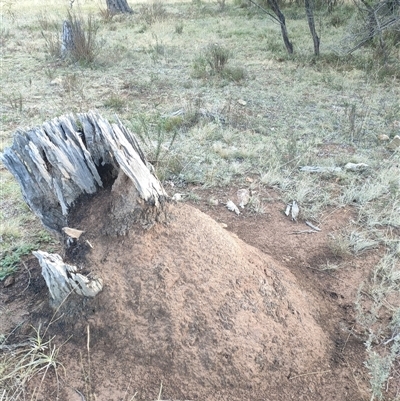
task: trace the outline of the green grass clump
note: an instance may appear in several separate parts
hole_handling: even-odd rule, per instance
[[[37,249],[37,245],[24,244],[9,252],[4,255],[3,256],[0,262],[0,280],[4,280],[7,276],[13,273],[17,270],[19,264],[22,257],[30,254],[33,250]]]
[[[205,78],[215,76],[223,77],[233,81],[239,81],[245,78],[245,69],[240,66],[227,66],[228,62],[232,55],[231,51],[224,46],[218,43],[210,43],[194,60],[192,66],[192,77],[197,78]]]

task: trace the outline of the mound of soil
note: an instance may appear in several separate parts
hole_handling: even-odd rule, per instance
[[[140,399],[154,398],[162,382],[164,399],[264,399],[268,395],[275,400],[284,399],[294,389],[283,389],[283,384],[303,373],[317,370],[326,355],[327,338],[315,320],[319,312],[313,297],[301,290],[295,277],[285,268],[267,255],[245,243],[202,212],[188,205],[174,205],[170,207],[168,224],[158,225],[147,231],[136,228],[123,237],[112,237],[102,234],[106,203],[100,194],[75,211],[76,227],[85,231],[69,260],[103,278],[105,283],[103,291],[92,301],[85,303],[84,309],[73,311],[66,325],[66,314],[52,326],[62,328],[62,336],[70,339],[64,347],[64,354],[69,354],[70,360],[62,360],[67,372],[67,380],[73,388],[82,390],[85,386],[81,368],[90,361],[90,384],[97,400],[121,400],[128,388],[134,389]],[[87,325],[90,333],[90,350],[87,356],[78,355],[87,341]],[[73,399],[78,395],[70,388],[66,388],[65,399]],[[90,241],[92,248],[81,246]]]

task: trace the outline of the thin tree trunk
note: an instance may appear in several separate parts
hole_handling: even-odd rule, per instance
[[[285,18],[279,7],[278,2],[275,0],[268,0],[268,3],[271,8],[278,18],[279,20],[282,35],[285,46],[289,54],[293,54],[293,46],[289,39],[285,21]]]
[[[305,0],[305,7],[308,23],[313,40],[314,46],[314,54],[319,57],[320,52],[319,50],[320,40],[316,32],[315,25],[313,10],[313,0]]]

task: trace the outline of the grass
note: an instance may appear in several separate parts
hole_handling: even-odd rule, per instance
[[[54,240],[48,233],[43,230],[37,218],[32,215],[26,204],[22,200],[20,191],[18,186],[9,173],[1,169],[0,195],[0,281],[4,280],[8,275],[15,273],[18,269],[24,257],[30,255],[32,251],[37,249],[42,246],[52,246],[55,244]]]
[[[57,382],[58,384],[58,369],[62,366],[58,359],[60,347],[55,346],[52,339],[44,340],[43,335],[40,328],[35,330],[35,335],[29,338],[28,341],[19,344],[15,347],[10,346],[7,351],[7,346],[2,344],[6,339],[5,337],[0,343],[3,347],[3,351],[0,355],[0,376],[1,400],[12,400],[27,399],[26,397],[31,396],[29,399],[33,400],[37,399],[37,394],[40,393],[40,388],[36,388],[33,394],[29,394],[29,382],[36,376],[41,376],[40,387],[51,369],[55,372]]]
[[[284,202],[296,201],[300,207],[300,218],[318,221],[328,207],[352,207],[356,211],[354,225],[344,231],[333,233],[330,251],[343,258],[378,245],[385,248],[394,259],[393,231],[400,228],[400,211],[399,178],[400,152],[389,151],[376,137],[383,132],[391,137],[398,133],[400,91],[397,53],[397,63],[379,64],[373,47],[364,48],[350,56],[340,57],[340,43],[348,32],[347,25],[353,9],[346,4],[329,15],[319,10],[316,16],[321,34],[321,57],[317,59],[312,55],[312,44],[303,10],[295,7],[285,10],[290,38],[294,43],[295,56],[287,56],[281,39],[279,26],[252,7],[237,7],[229,1],[203,2],[132,3],[136,14],[123,17],[106,15],[96,2],[91,0],[72,6],[77,19],[89,21],[95,50],[89,58],[70,63],[59,60],[61,26],[67,10],[60,2],[37,2],[33,15],[30,2],[7,2],[0,38],[3,49],[3,84],[0,90],[1,105],[0,140],[2,149],[11,142],[11,135],[17,128],[35,125],[61,114],[96,109],[109,119],[116,113],[138,135],[160,178],[180,185],[193,183],[208,187],[231,185],[251,174],[258,177],[260,185],[276,188]],[[378,399],[396,358],[396,340],[376,345],[377,332],[386,333],[386,341],[398,330],[387,323],[397,321],[398,312],[387,307],[385,300],[392,295],[398,278],[383,261],[364,285],[375,298],[372,304],[361,295],[357,303],[365,306],[360,322],[366,321],[365,311],[384,311],[392,318],[385,320],[386,326],[378,329],[365,323],[365,340],[369,358],[366,365],[371,375],[371,390]],[[0,277],[4,278],[18,267],[18,261],[35,246],[48,243],[38,223],[24,205],[16,183],[5,170],[1,168],[0,215],[1,254]],[[315,174],[298,171],[303,166],[343,167],[347,162],[366,163],[371,167],[366,171]],[[254,197],[251,207],[254,213],[263,213],[265,200]],[[336,270],[335,264],[327,265],[320,270]],[[190,192],[188,198],[195,200],[197,195]],[[376,336],[369,341],[369,329]]]

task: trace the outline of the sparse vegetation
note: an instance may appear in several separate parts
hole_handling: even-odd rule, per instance
[[[84,1],[78,14],[69,13],[67,18],[75,30],[77,47],[67,63],[61,60],[61,35],[64,10],[61,6],[41,4],[39,17],[28,12],[26,2],[7,2],[0,37],[4,53],[1,127],[0,136],[2,148],[10,143],[12,133],[20,126],[31,126],[63,113],[100,108],[108,116],[119,115],[140,138],[148,158],[154,165],[160,179],[182,186],[196,184],[207,189],[236,184],[249,175],[256,176],[259,184],[278,193],[283,204],[296,200],[300,206],[300,219],[319,221],[327,210],[346,208],[353,212],[352,225],[331,233],[328,248],[334,259],[318,266],[319,273],[335,274],[348,268],[346,261],[375,251],[386,253],[362,285],[355,301],[360,337],[365,344],[372,399],[384,399],[386,387],[393,384],[391,377],[399,378],[400,314],[395,293],[399,291],[400,245],[396,236],[400,227],[400,150],[389,150],[378,134],[399,135],[399,39],[397,30],[382,32],[383,48],[379,38],[348,56],[342,56],[345,40],[362,22],[353,5],[336,3],[328,13],[326,2],[315,10],[321,34],[320,58],[314,59],[303,8],[284,2],[286,22],[295,51],[293,56],[286,55],[279,27],[253,6],[234,7],[230,2],[217,0],[216,4],[194,3],[163,3],[139,4],[138,13],[121,19],[98,9],[98,2]],[[23,203],[17,183],[1,168],[0,215],[0,281],[16,271],[23,259],[40,243],[50,242]],[[30,361],[37,372],[56,367],[54,348],[44,343],[39,336],[16,354],[20,360],[5,354],[8,365],[2,376],[8,379]],[[255,195],[247,207],[259,215],[269,210],[265,200]],[[341,171],[315,174],[298,171],[303,166],[341,167]],[[369,164],[365,171],[347,171],[343,167],[349,162]],[[189,201],[200,202],[200,195],[187,190]],[[105,38],[100,50],[98,35]],[[216,6],[225,12],[214,13]]]
[[[8,347],[4,344],[7,338],[3,337],[0,341],[2,348],[0,355],[0,373],[1,399],[8,400],[16,400],[23,399],[28,396],[35,396],[28,393],[28,384],[34,377],[39,375],[41,378],[41,384],[48,374],[55,373],[58,382],[58,369],[63,367],[59,361],[58,356],[61,347],[54,346],[53,339],[44,340],[41,328],[35,330],[35,335],[29,338],[28,341],[19,344],[15,347]],[[36,393],[41,391],[35,388]]]
[[[227,65],[228,61],[231,56],[231,52],[227,48],[220,44],[216,43],[209,44],[193,62],[193,77],[198,78],[205,78],[208,76],[223,74],[228,77],[232,77],[233,80],[241,80],[244,76],[243,69],[235,68],[227,69]]]
[[[100,50],[100,45],[97,39],[98,26],[93,16],[89,15],[85,23],[82,15],[73,13],[69,11],[62,27],[69,26],[70,28],[68,43],[63,43],[61,36],[61,30],[62,22],[57,23],[53,20],[51,21],[45,13],[40,16],[38,21],[41,28],[41,33],[45,41],[47,51],[53,59],[65,58],[72,62],[77,62],[86,65],[92,63],[97,56]]]
[[[144,4],[140,7],[139,12],[140,17],[146,24],[151,25],[157,22],[163,21],[166,17],[166,10],[162,2],[158,0],[155,0],[149,4]]]

